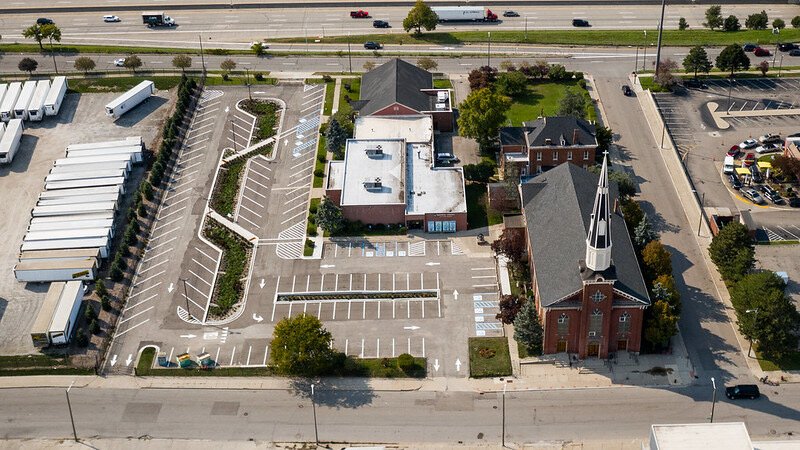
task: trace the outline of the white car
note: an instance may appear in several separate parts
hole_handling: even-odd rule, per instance
[[[773,144],[763,144],[763,145],[756,147],[755,151],[759,154],[770,153],[779,151],[779,147],[777,145]]]
[[[115,60],[114,61],[114,65],[117,67],[124,67],[125,59],[126,58],[120,58]]]
[[[103,16],[103,21],[109,23],[120,22],[121,20],[118,16],[114,15],[107,15]]]
[[[739,144],[739,148],[744,150],[745,149],[750,149],[755,147],[758,146],[758,142],[754,139],[747,139]]]

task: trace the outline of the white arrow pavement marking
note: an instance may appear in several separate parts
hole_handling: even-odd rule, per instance
[[[187,334],[183,335],[180,335],[181,338],[186,338],[191,339],[197,337],[196,335],[192,334]]]
[[[118,356],[119,355],[114,354],[110,360],[110,363],[112,367],[116,364]]]
[[[288,141],[289,143],[288,139],[285,139],[284,142],[284,146],[288,145]]]
[[[262,278],[259,284],[260,288],[263,289],[265,285],[265,280]]]
[[[174,289],[174,283],[170,283],[169,287],[168,288],[168,293],[171,293]]]
[[[457,290],[454,290],[453,295],[455,300],[457,300],[459,294]]]
[[[224,111],[226,113],[228,113],[230,110],[229,106],[228,108],[227,106]]]
[[[460,368],[462,364],[460,360],[461,359],[457,359],[455,363],[457,371],[458,372],[460,372]]]
[[[129,354],[127,359],[125,360],[126,366],[128,366],[132,363],[133,359],[132,354]]]
[[[416,330],[420,329],[420,327],[418,326],[405,326],[404,329],[409,330],[415,331]]]
[[[437,266],[441,264],[437,262],[436,262],[429,262],[424,265],[429,266]]]
[[[262,316],[260,316],[255,313],[253,313],[253,316],[252,316],[254,320],[260,323],[261,322],[264,320]]]
[[[322,265],[319,267],[324,268],[332,268],[336,266],[332,264],[324,264],[326,265]]]
[[[434,367],[435,371],[439,372],[438,371],[440,366],[439,363],[438,359],[435,359],[433,367]]]
[[[267,92],[263,91],[255,91],[252,93],[257,94],[264,94]]]

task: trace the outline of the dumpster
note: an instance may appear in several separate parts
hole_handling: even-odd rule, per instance
[[[181,368],[189,368],[192,366],[193,362],[191,358],[191,355],[187,353],[183,353],[176,356],[176,357],[178,364]]]
[[[161,367],[168,367],[169,365],[169,361],[168,363],[166,352],[158,352],[157,357],[157,364]]]
[[[211,359],[210,354],[206,353],[202,353],[197,355],[197,359],[200,366],[204,369],[210,369],[214,367],[214,361]]]

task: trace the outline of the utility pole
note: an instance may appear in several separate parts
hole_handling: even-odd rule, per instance
[[[234,128],[234,123],[232,118],[230,122],[231,126],[232,139],[233,145],[233,149],[235,153],[236,150],[236,143],[235,138],[236,136]],[[188,302],[187,305],[188,307]]]
[[[712,406],[710,419],[710,423],[713,423],[715,405],[716,401],[716,396],[717,388],[716,386],[714,377],[711,377],[712,386],[713,386],[712,402]]]
[[[349,67],[349,71],[352,75],[352,61],[351,48],[350,35],[348,32],[348,55]]]
[[[655,66],[655,72],[657,75],[659,69],[660,61],[661,48],[663,28],[664,22],[665,8],[666,0],[662,0],[661,7],[661,13],[658,32],[657,47],[657,52]]]
[[[528,19],[526,15],[525,17],[525,32],[524,37],[526,42],[527,41],[528,35],[528,25],[527,23]]]
[[[636,73],[638,70],[638,60],[639,50],[639,46],[637,45],[635,57],[634,73]]]
[[[206,68],[204,60],[204,56],[202,40],[202,34],[201,34],[197,37],[199,37],[201,60],[203,74],[204,76],[206,72]]]
[[[58,74],[58,70],[57,63],[55,55],[52,44],[52,39],[50,42],[51,57],[52,56],[54,66],[56,74]]]
[[[487,66],[491,66],[490,62],[491,44],[491,32],[486,32],[488,33],[488,37],[487,56]]]
[[[69,394],[71,388],[74,382],[70,384],[70,386],[65,390],[66,397],[70,418],[74,438],[75,442],[78,442],[79,440],[77,436],[74,420],[73,413],[71,408],[71,404]]]
[[[782,66],[784,55],[781,55],[779,68],[778,72],[777,77],[780,78],[781,70],[782,70]]]
[[[317,421],[315,401],[314,386],[315,386],[312,382],[311,387],[311,396],[313,416],[314,421],[315,441],[316,445],[319,446],[318,430]]]

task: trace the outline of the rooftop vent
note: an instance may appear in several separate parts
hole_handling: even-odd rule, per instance
[[[438,91],[437,94],[437,98],[438,102],[446,102],[448,98],[449,94],[449,92],[447,91]]]
[[[374,148],[368,148],[365,150],[366,154],[370,157],[378,157],[383,155],[382,145],[378,145]]]
[[[548,145],[552,145],[552,139],[548,138],[545,139],[545,144]]]
[[[377,177],[373,178],[368,178],[363,181],[363,184],[366,190],[370,191],[375,190],[381,190],[382,188],[382,184],[381,179],[380,177]]]

